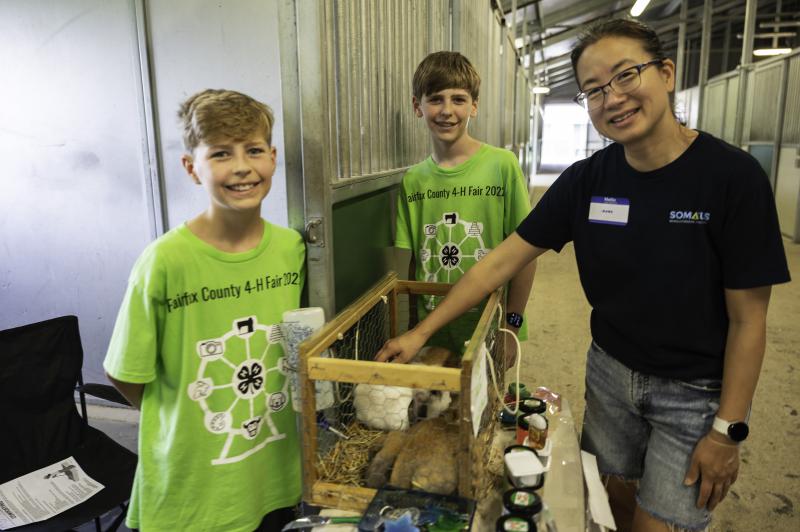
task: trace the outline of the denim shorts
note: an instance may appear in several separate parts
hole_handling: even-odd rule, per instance
[[[639,506],[658,519],[687,530],[701,530],[708,526],[711,516],[708,510],[696,508],[700,482],[688,487],[683,484],[696,443],[710,430],[719,405],[721,379],[697,379],[687,382],[657,377],[633,371],[609,355],[593,342],[588,353],[586,376],[586,407],[581,440],[581,449],[596,455],[600,474],[639,481],[636,497]]]

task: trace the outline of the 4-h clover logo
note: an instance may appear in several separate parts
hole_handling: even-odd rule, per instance
[[[255,360],[247,360],[237,368],[235,379],[235,384],[240,396],[247,398],[255,396],[261,389],[264,383],[263,372],[263,368],[260,362]]]
[[[460,261],[459,255],[460,251],[458,247],[454,244],[447,244],[442,247],[440,260],[441,260],[443,266],[447,269],[451,269],[456,268]]]
[[[255,315],[235,318],[230,328],[218,337],[200,339],[194,346],[199,362],[196,379],[187,385],[186,392],[192,401],[196,402],[203,415],[203,425],[207,431],[221,437],[216,439],[220,448],[219,455],[211,459],[211,465],[229,464],[243,460],[273,442],[287,437],[275,424],[275,416],[289,401],[289,381],[286,360],[282,347],[283,338],[280,326],[260,324]]]

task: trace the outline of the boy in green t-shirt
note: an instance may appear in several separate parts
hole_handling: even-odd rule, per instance
[[[292,518],[301,494],[300,449],[278,325],[285,310],[298,308],[305,275],[305,247],[298,232],[271,224],[261,218],[261,203],[270,190],[277,154],[271,143],[273,116],[269,107],[243,94],[226,90],[207,90],[190,97],[179,109],[186,152],[181,161],[192,182],[204,187],[210,199],[207,210],[149,244],[134,265],[104,363],[109,380],[140,410],[139,459],[126,525],[145,531],[277,531]]]
[[[468,59],[457,52],[442,51],[430,54],[419,64],[413,78],[413,108],[417,117],[423,118],[430,132],[433,149],[431,156],[409,169],[403,178],[398,199],[395,246],[412,251],[408,278],[422,281],[455,283],[467,270],[507,237],[530,212],[528,192],[518,161],[512,152],[485,144],[471,137],[468,132],[469,119],[477,116],[480,78]],[[511,279],[508,289],[506,325],[524,340],[525,330],[519,331],[535,273],[535,261]],[[428,343],[462,352],[476,325],[481,309],[473,309],[431,337]],[[424,318],[435,306],[440,298],[425,295],[416,306],[411,304],[412,324]]]

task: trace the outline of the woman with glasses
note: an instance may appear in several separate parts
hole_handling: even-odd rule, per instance
[[[725,496],[738,475],[739,444],[748,434],[747,420],[765,349],[766,317],[771,285],[790,281],[771,188],[761,166],[748,154],[708,134],[685,127],[676,120],[671,106],[675,65],[664,54],[655,31],[634,20],[614,20],[589,29],[572,51],[572,65],[580,92],[574,99],[587,110],[595,129],[615,143],[572,165],[559,177],[519,228],[464,276],[434,312],[407,334],[387,342],[375,359],[404,362],[410,359],[436,330],[471,307],[545,251],[573,242],[580,278],[591,308],[592,341],[586,367],[586,406],[581,447],[597,456],[600,471],[606,479],[619,530],[701,530],[710,523],[710,513]]]

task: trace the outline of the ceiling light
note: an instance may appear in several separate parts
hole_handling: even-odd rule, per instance
[[[753,55],[758,56],[774,56],[788,54],[792,51],[790,48],[763,48],[761,49],[756,49],[753,51]]]
[[[650,2],[650,0],[636,0],[636,1],[630,11],[630,15],[634,17],[639,17],[646,8]]]
[[[535,94],[549,94],[550,90],[550,88],[546,86],[534,86],[531,91]]]

